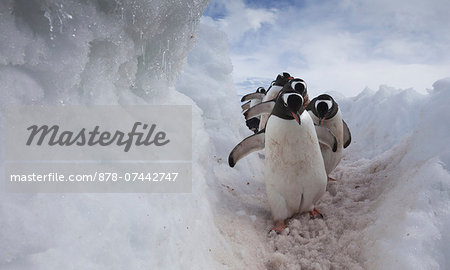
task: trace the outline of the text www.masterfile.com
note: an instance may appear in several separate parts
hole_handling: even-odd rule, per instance
[[[40,174],[36,173],[26,174],[10,174],[9,179],[10,182],[107,182],[111,181],[114,182],[118,181],[133,182],[137,181],[146,182],[159,182],[166,181],[175,182],[180,172],[128,172],[124,173],[108,172],[96,172],[89,174],[67,174],[55,172],[49,172],[51,173]]]

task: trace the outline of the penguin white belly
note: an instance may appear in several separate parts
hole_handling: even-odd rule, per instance
[[[336,138],[337,144],[337,151],[333,152],[328,146],[320,144],[320,148],[321,150],[324,163],[327,174],[331,173],[335,169],[339,163],[342,157],[343,143],[343,126],[342,115],[339,109],[334,117],[330,119],[324,121],[322,125],[327,128],[333,133]],[[309,113],[315,124],[319,124],[319,118],[314,115],[310,110]]]
[[[320,144],[320,147],[327,175],[329,174],[336,168],[340,161],[342,157],[342,149],[338,148],[336,152],[332,152],[332,150],[327,146]]]
[[[325,169],[313,123],[308,113],[301,114],[301,126],[293,120],[286,120],[273,116],[270,117],[267,124],[265,136],[265,177],[266,191],[274,220],[284,220],[296,214],[313,210],[315,204],[325,192],[327,183],[327,176]]]

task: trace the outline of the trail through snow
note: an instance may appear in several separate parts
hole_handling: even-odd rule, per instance
[[[450,126],[450,119],[438,104],[449,101],[450,84],[447,79],[436,83],[428,95],[422,95],[410,89],[401,90],[382,85],[378,91],[367,89],[355,98],[336,97],[353,135],[353,142],[344,152],[343,160],[332,174],[338,181],[329,183],[327,189],[318,206],[324,215],[324,219],[309,220],[309,215],[299,215],[290,220],[288,228],[280,235],[268,231],[273,225],[266,197],[262,171],[264,162],[256,152],[241,160],[233,170],[227,165],[227,158],[230,150],[241,140],[251,134],[245,127],[235,90],[222,80],[222,76],[230,72],[230,63],[221,56],[215,56],[214,51],[223,52],[227,49],[214,30],[202,25],[200,34],[210,38],[202,38],[191,53],[183,78],[202,73],[216,82],[213,87],[205,87],[209,91],[194,99],[203,111],[206,129],[212,141],[211,159],[215,162],[213,170],[209,177],[210,199],[213,203],[215,222],[227,241],[231,244],[234,255],[240,262],[238,266],[223,261],[229,268],[266,269],[446,269],[448,262],[443,254],[450,248],[444,240],[449,218],[449,189],[450,177],[445,167],[449,164],[443,161],[448,155],[448,145],[437,152],[434,145],[440,145],[447,137],[448,128],[442,128],[445,122]],[[217,64],[216,68],[199,69],[197,62],[200,58]],[[442,124],[437,128],[428,122],[432,114],[442,114]],[[427,175],[437,174],[433,181],[428,182]],[[183,91],[182,83],[187,84],[182,79],[179,88]],[[198,77],[195,85],[202,85]],[[435,138],[431,142],[427,136],[431,135]]]

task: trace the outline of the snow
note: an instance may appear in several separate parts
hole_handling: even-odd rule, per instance
[[[192,104],[193,111],[193,185],[191,194],[22,194],[0,193],[0,269],[252,269],[450,269],[450,237],[447,232],[450,228],[450,116],[447,109],[450,101],[450,77],[437,81],[425,95],[410,89],[396,89],[383,85],[376,91],[365,89],[358,96],[347,98],[331,90],[352,133],[352,144],[344,152],[343,160],[332,174],[339,181],[330,183],[318,206],[326,218],[312,220],[306,215],[294,217],[281,235],[267,232],[273,224],[266,197],[262,172],[263,161],[256,152],[239,161],[234,169],[227,165],[228,154],[235,145],[251,133],[245,126],[238,97],[242,90],[233,85],[231,63],[225,34],[198,21],[207,1],[49,1],[1,1],[0,9],[0,111],[8,104]]]
[[[0,269],[170,269],[193,268],[213,269],[221,267],[214,252],[226,253],[227,244],[215,225],[210,203],[207,197],[206,171],[210,163],[207,155],[209,146],[200,111],[191,99],[174,89],[175,80],[186,62],[186,57],[198,37],[197,24],[207,1],[25,1],[0,1],[0,39],[4,41],[0,46],[0,109],[9,104],[193,104],[193,179],[192,194],[20,194],[0,193]]]

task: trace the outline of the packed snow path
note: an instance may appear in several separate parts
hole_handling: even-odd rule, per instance
[[[185,72],[177,85],[177,89],[192,98],[202,111],[206,131],[210,139],[210,153],[208,159],[212,161],[208,173],[208,197],[214,213],[214,222],[229,245],[220,250],[212,250],[212,254],[225,268],[234,269],[374,269],[447,269],[450,264],[445,254],[450,253],[449,238],[446,233],[450,225],[450,178],[448,170],[450,166],[450,147],[446,144],[450,130],[450,118],[447,113],[447,104],[450,100],[450,79],[444,79],[435,83],[426,96],[410,89],[401,90],[383,86],[377,91],[366,89],[355,97],[347,99],[333,93],[352,132],[352,143],[344,152],[343,160],[331,175],[339,181],[328,183],[327,192],[320,201],[318,208],[326,215],[323,220],[310,220],[308,215],[297,216],[288,223],[288,229],[281,235],[267,233],[273,225],[263,182],[263,161],[256,152],[239,161],[235,168],[230,168],[227,163],[228,155],[235,145],[251,133],[245,126],[243,117],[240,112],[240,104],[229,75],[232,69],[228,58],[225,36],[213,29],[201,24],[200,31],[200,40],[189,56]]]
[[[311,220],[308,215],[299,215],[290,220],[288,227],[281,235],[269,231],[272,225],[270,212],[265,196],[262,172],[263,161],[255,154],[236,167],[240,172],[230,177],[217,176],[221,186],[219,220],[225,219],[219,225],[242,255],[247,267],[259,269],[446,269],[449,260],[444,256],[449,249],[446,233],[449,224],[450,177],[448,173],[448,147],[437,148],[432,142],[440,143],[447,138],[441,127],[435,129],[430,121],[435,115],[444,115],[445,107],[441,102],[450,98],[450,80],[436,82],[430,96],[424,96],[410,90],[396,90],[383,88],[377,92],[366,91],[356,98],[341,101],[349,123],[353,128],[354,142],[344,153],[344,158],[332,174],[338,181],[328,183],[327,191],[317,206],[324,215],[324,219]],[[382,124],[383,111],[369,119],[358,118],[360,114],[367,115],[376,108],[395,108],[399,104],[404,107],[398,112],[393,110],[389,123],[397,123],[392,126]],[[370,133],[365,132],[377,121],[380,125]],[[360,112],[349,112],[348,104]],[[404,121],[400,121],[402,117],[411,117]],[[372,140],[379,137],[385,140],[379,141]],[[371,105],[366,104],[367,100],[373,100]],[[408,110],[408,107],[421,109]]]

